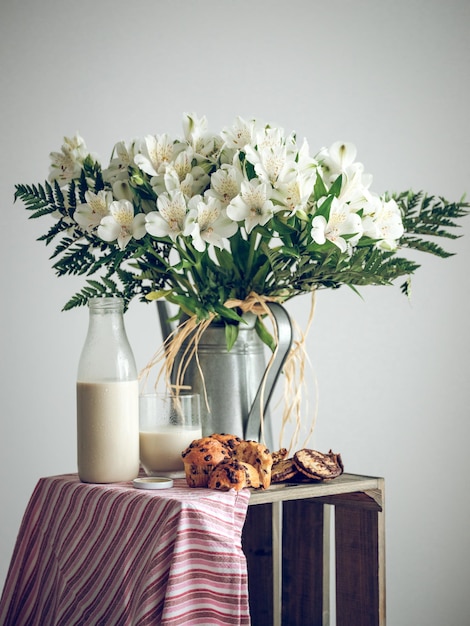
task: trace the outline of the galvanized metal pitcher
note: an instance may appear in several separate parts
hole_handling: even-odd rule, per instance
[[[267,371],[265,346],[258,336],[254,326],[256,319],[251,313],[246,316],[248,324],[241,324],[237,340],[231,350],[227,351],[224,327],[223,323],[212,323],[204,332],[198,344],[198,364],[193,357],[187,368],[183,383],[191,388],[192,393],[199,393],[201,397],[201,410],[202,430],[203,436],[215,433],[229,433],[248,439],[260,440],[261,413],[263,412],[265,440],[268,446],[272,446],[272,426],[267,408],[275,385],[292,343],[292,327],[287,310],[278,303],[268,303],[277,327],[278,345],[274,360]],[[158,301],[157,306],[163,337],[166,338],[174,329],[168,321],[169,313],[165,301]],[[174,362],[175,371],[184,354],[184,344]]]

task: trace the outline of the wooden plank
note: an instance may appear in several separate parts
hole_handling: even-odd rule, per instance
[[[282,626],[283,570],[283,519],[284,511],[283,502],[275,502],[271,504],[272,512],[272,539],[273,561],[273,617],[272,626]]]
[[[344,474],[332,480],[317,482],[272,484],[268,490],[252,490],[250,497],[250,506],[272,502],[298,499],[315,498],[325,496],[348,493],[372,491],[380,488],[380,478],[369,477],[351,474]]]
[[[331,569],[331,556],[330,552],[331,548],[331,513],[332,507],[328,505],[324,505],[323,508],[323,626],[330,626],[330,616],[331,606],[330,591]]]
[[[377,511],[382,511],[383,507],[383,494],[381,489],[376,489],[363,492],[358,492],[334,495],[324,496],[316,498],[316,501],[336,506],[343,506],[355,508],[366,509]]]
[[[372,509],[337,505],[335,511],[336,582],[336,600],[337,626],[385,626],[385,545],[384,512]]]
[[[269,503],[254,507],[248,507],[246,519],[242,535],[242,544],[247,562],[250,611],[252,626],[265,626],[273,624],[273,548],[272,517],[272,505]]]
[[[323,626],[323,565],[323,533],[324,507],[312,500],[294,500],[283,503],[283,559],[282,563],[283,579],[282,602],[282,624],[288,626]]]

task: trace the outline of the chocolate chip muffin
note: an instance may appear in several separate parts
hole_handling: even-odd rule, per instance
[[[261,486],[266,489],[271,485],[271,472],[273,463],[273,459],[269,450],[262,444],[255,441],[247,440],[242,440],[232,453],[233,458],[250,464],[256,468],[260,479]]]
[[[211,471],[218,465],[226,461],[230,460],[230,450],[225,444],[210,437],[203,437],[203,438],[195,440],[182,452],[182,456],[186,477],[187,484],[191,487],[207,487]]]
[[[235,460],[231,460],[220,464],[211,471],[208,484],[209,488],[226,491],[232,489],[239,491],[246,487],[260,488],[260,483],[259,476],[257,471],[254,467],[247,463]]]

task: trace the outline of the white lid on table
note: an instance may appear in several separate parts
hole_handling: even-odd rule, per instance
[[[173,487],[173,480],[169,478],[163,477],[141,477],[133,480],[133,487],[140,489],[164,489]]]

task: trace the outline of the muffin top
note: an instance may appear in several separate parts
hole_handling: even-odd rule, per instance
[[[210,437],[202,437],[204,438],[194,440],[182,453],[183,462],[200,466],[211,465],[216,465],[225,461],[229,460],[231,456],[229,448],[225,444]]]
[[[209,437],[219,441],[227,446],[232,451],[241,443],[242,439],[236,435],[225,433],[214,433]]]

